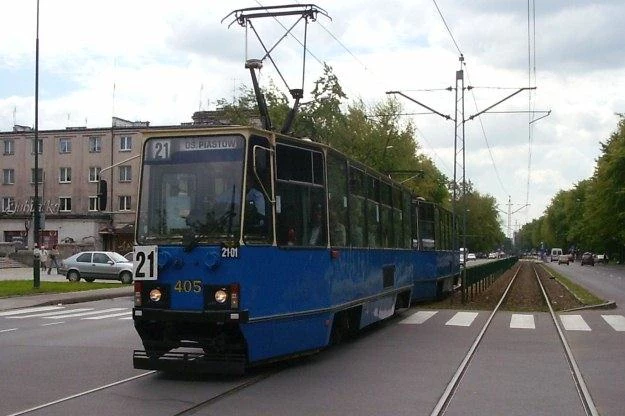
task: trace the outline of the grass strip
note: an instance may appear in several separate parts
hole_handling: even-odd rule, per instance
[[[23,296],[51,293],[64,293],[90,290],[106,288],[115,288],[123,286],[128,286],[120,283],[113,283],[63,282],[54,282],[40,281],[40,288],[33,288],[33,280],[6,280],[0,282],[0,298],[4,297]]]
[[[569,279],[554,270],[550,268],[551,271],[557,281],[565,287],[579,300],[585,305],[589,306],[602,304],[606,302],[605,301]]]

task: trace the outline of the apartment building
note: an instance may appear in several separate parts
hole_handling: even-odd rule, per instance
[[[15,125],[12,132],[0,132],[0,168],[2,175],[0,182],[0,243],[17,241],[29,248],[34,247],[33,207],[35,192],[35,179],[38,179],[38,193],[43,221],[40,233],[40,242],[48,247],[57,244],[71,244],[126,253],[132,250],[134,239],[134,224],[138,200],[140,156],[144,140],[144,132],[153,129],[177,129],[233,124],[223,110],[194,112],[191,122],[184,122],[177,126],[149,126],[149,122],[135,122],[113,117],[112,127],[102,128],[70,127],[63,130],[39,131],[36,145],[32,128]],[[108,199],[106,209],[100,210],[98,204],[98,183],[101,178],[107,181]],[[260,128],[261,121],[257,114],[246,114],[248,123]],[[38,175],[34,171],[35,151],[38,152]]]
[[[30,248],[34,246],[33,207],[35,192],[35,180],[38,180],[38,192],[41,208],[42,223],[40,234],[41,243],[49,247],[59,243],[72,243],[121,252],[131,251],[134,238],[134,221],[138,197],[139,157],[143,141],[142,131],[149,127],[149,122],[131,122],[114,117],[111,128],[91,128],[75,127],[58,130],[39,131],[36,144],[33,129],[16,125],[12,132],[0,132],[0,163],[2,174],[0,182],[0,242],[18,241]],[[97,187],[100,178],[108,181],[108,198],[106,210],[100,211],[98,206]],[[38,152],[38,173],[35,172],[35,152]]]

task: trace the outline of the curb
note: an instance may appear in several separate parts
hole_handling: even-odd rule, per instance
[[[0,298],[0,311],[12,309],[18,309],[22,308],[63,304],[69,304],[124,297],[133,297],[133,285],[128,287],[109,289],[98,289],[81,292],[76,292],[52,294],[44,294],[29,296]]]
[[[570,312],[582,310],[597,310],[616,309],[617,305],[615,301],[608,301],[606,302],[601,304],[595,305],[588,305],[580,307],[565,310],[559,311],[557,313]]]

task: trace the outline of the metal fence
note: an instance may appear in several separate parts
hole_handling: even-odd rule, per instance
[[[518,257],[509,257],[506,258],[464,269],[464,284],[462,288],[462,300],[464,302],[487,289],[498,277],[513,266],[518,261]]]

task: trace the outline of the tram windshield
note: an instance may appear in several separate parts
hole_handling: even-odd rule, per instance
[[[139,244],[179,243],[183,244],[191,238],[191,243],[211,243],[238,240],[241,224],[241,208],[243,181],[243,169],[245,153],[245,139],[238,135],[220,135],[161,138],[152,138],[147,141],[144,148],[144,163],[141,180],[137,237]]]

